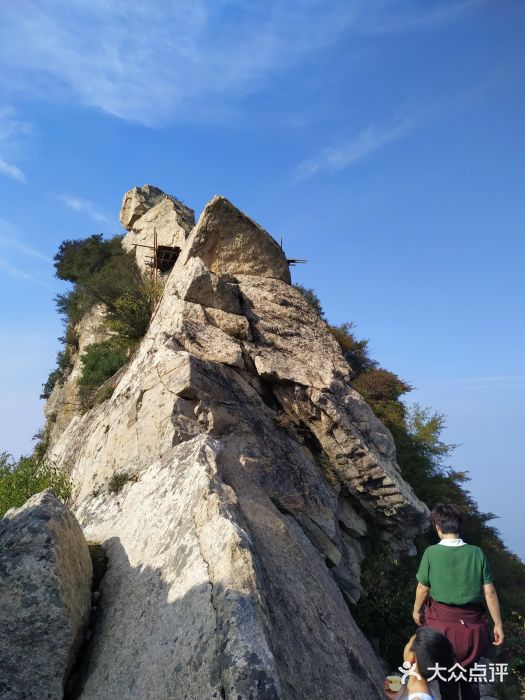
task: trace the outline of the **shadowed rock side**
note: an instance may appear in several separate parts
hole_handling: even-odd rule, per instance
[[[81,529],[72,513],[49,490],[31,497],[22,507],[8,511],[0,523],[0,697],[4,700],[23,700],[31,698],[61,699],[67,679],[82,641],[90,613],[92,565],[88,549]]]
[[[187,239],[169,278],[146,337],[122,376],[111,399],[72,419],[49,453],[57,465],[72,466],[75,511],[90,540],[106,542],[110,565],[104,581],[99,628],[92,643],[81,698],[121,697],[126,698],[331,698],[382,698],[380,662],[354,623],[348,605],[360,596],[360,564],[368,537],[387,539],[401,551],[411,551],[413,536],[425,527],[428,512],[399,474],[392,437],[350,385],[350,368],[327,328],[297,290],[290,286],[285,255],[272,238],[222,197],[212,199]],[[108,482],[116,473],[129,482],[119,494],[108,494]]]

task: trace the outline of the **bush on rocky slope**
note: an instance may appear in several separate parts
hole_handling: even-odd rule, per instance
[[[16,460],[10,455],[4,452],[0,454],[0,518],[11,508],[23,505],[31,496],[44,490],[50,488],[58,498],[64,501],[68,499],[70,492],[69,479],[63,473],[59,473],[46,463],[38,459],[37,455],[23,456]]]
[[[65,349],[59,352],[57,358],[57,367],[52,371],[43,387],[41,398],[48,398],[57,382],[61,382],[69,368],[69,359],[76,343],[75,326],[96,303],[103,303],[107,311],[107,326],[119,337],[137,340],[143,337],[148,327],[152,313],[159,299],[162,287],[161,283],[156,283],[143,277],[135,261],[135,256],[122,248],[120,235],[105,241],[99,233],[80,240],[67,240],[62,243],[54,259],[57,278],[72,283],[71,290],[56,297],[57,310],[63,315],[67,331],[61,340],[65,345]],[[99,352],[95,348],[91,354]]]

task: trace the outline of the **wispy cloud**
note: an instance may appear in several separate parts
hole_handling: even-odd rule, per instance
[[[0,174],[5,175],[17,181],[21,182],[25,182],[26,178],[24,172],[17,166],[11,163],[9,163],[4,159],[0,157]]]
[[[415,10],[415,3],[409,4],[407,10],[407,3],[393,1],[371,3],[367,14],[362,18],[361,29],[366,34],[389,34],[437,28],[447,23],[459,20],[489,2],[491,0],[458,0],[454,2],[442,2],[431,7],[429,3],[422,11]]]
[[[309,178],[324,171],[331,172],[345,170],[366,157],[393,142],[405,138],[416,128],[420,121],[420,117],[410,117],[399,120],[387,127],[380,128],[373,125],[362,130],[353,138],[338,146],[325,147],[318,155],[307,159],[298,164],[292,176],[292,182],[298,182]]]
[[[8,91],[49,99],[66,99],[97,108],[120,118],[149,125],[219,113],[236,99],[256,91],[270,78],[346,37],[380,34],[427,28],[459,18],[480,5],[483,0],[443,0],[437,9],[429,9],[426,2],[407,3],[403,0],[306,0],[268,0],[264,3],[248,3],[242,0],[180,0],[168,3],[132,2],[125,0],[93,0],[88,3],[69,0],[53,0],[46,4],[38,0],[25,0],[21,3],[4,3],[0,33],[0,60],[3,67],[0,82]]]
[[[17,232],[17,228],[8,222],[0,220],[0,248],[11,249],[30,257],[48,263],[52,261],[47,255],[36,249],[21,242],[16,238]],[[8,231],[6,236],[3,231]]]
[[[19,279],[35,283],[48,289],[53,289],[53,287],[47,283],[43,281],[12,265],[4,259],[0,258],[0,270],[2,270],[11,276]]]
[[[20,120],[13,107],[0,107],[0,175],[4,175],[18,182],[25,182],[26,178],[24,173],[20,167],[13,162],[20,156],[23,144],[27,135],[30,133],[31,129],[30,125]]]
[[[291,0],[285,4],[279,0],[270,0],[262,5],[234,0],[181,0],[175,3],[129,2],[125,0],[93,0],[90,4],[60,0],[45,5],[37,0],[25,0],[24,4],[9,3],[3,8],[0,35],[0,59],[4,67],[1,79],[7,88],[37,93],[41,97],[60,97],[65,91],[68,97],[127,120],[153,125],[199,112],[213,111],[219,98],[253,92],[263,79],[309,53],[333,43],[356,18],[362,1],[333,0],[327,4],[322,0]]]
[[[84,213],[92,219],[101,223],[110,223],[110,218],[100,211],[96,205],[89,200],[80,197],[68,195],[59,195],[58,198],[64,205],[73,210],[79,212]]]

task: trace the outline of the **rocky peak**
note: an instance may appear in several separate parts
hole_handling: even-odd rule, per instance
[[[71,468],[74,510],[89,540],[103,543],[110,562],[102,584],[100,621],[85,668],[81,698],[284,698],[382,698],[380,662],[352,618],[351,607],[360,596],[360,564],[371,538],[389,540],[399,551],[410,552],[413,538],[426,527],[429,513],[400,475],[391,434],[351,385],[351,371],[330,331],[291,282],[286,256],[273,237],[222,197],[213,197],[191,231],[175,203],[150,187],[129,192],[124,220],[132,227],[122,244],[131,248],[131,236],[151,243],[155,231],[181,247],[144,340],[119,377],[112,397],[71,421],[52,446],[49,456],[59,468]],[[131,213],[133,199],[140,216]]]
[[[164,200],[169,200],[180,213],[192,226],[194,222],[194,212],[176,198],[167,194],[157,187],[147,184],[140,187],[136,187],[126,192],[123,198],[120,214],[120,220],[123,227],[128,230],[131,230],[138,219],[151,209]]]
[[[138,266],[144,272],[150,271],[154,263],[153,258],[153,251],[154,241],[166,253],[171,252],[169,260],[176,260],[195,222],[194,211],[186,206],[176,198],[151,185],[145,185],[141,187],[133,188],[124,195],[120,215],[120,220],[122,224],[128,231],[123,240],[122,244],[125,250],[135,252]]]
[[[205,265],[213,272],[219,274],[245,274],[280,279],[289,284],[291,280],[289,268],[284,252],[273,238],[262,228],[222,196],[215,196],[206,206],[189,238],[188,243],[184,251],[183,262],[192,257],[200,257]]]

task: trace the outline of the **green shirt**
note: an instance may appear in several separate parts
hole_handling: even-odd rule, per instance
[[[417,579],[421,584],[430,588],[430,595],[436,601],[451,605],[463,605],[483,602],[482,588],[484,584],[493,583],[493,577],[488,563],[482,550],[476,546],[465,544],[458,546],[448,546],[437,544],[429,547],[424,552],[417,574]]]

